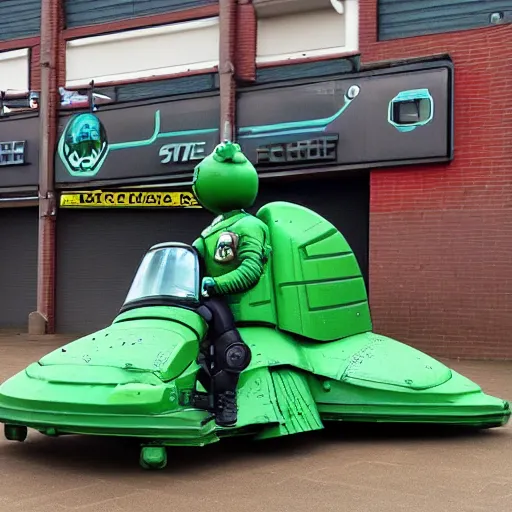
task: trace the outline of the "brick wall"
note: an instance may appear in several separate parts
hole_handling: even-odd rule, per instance
[[[363,62],[425,56],[447,52],[452,57],[455,67],[455,159],[451,164],[375,171],[371,175],[370,253],[370,297],[376,330],[409,343],[433,355],[467,358],[512,358],[512,57],[511,52],[512,24],[472,30],[376,43],[376,0],[360,0],[360,37]]]
[[[243,82],[253,82],[256,78],[256,62],[257,40],[257,24],[256,13],[253,4],[248,0],[240,0],[238,4],[238,14],[236,36],[236,56],[235,69],[237,79]]]

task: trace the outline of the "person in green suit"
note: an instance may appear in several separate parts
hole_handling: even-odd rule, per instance
[[[215,148],[214,152],[203,159],[197,166],[194,173],[193,190],[199,203],[206,209],[217,216],[195,241],[194,246],[204,261],[204,276],[201,285],[203,304],[208,312],[205,317],[209,325],[207,345],[201,349],[203,360],[203,372],[209,372],[201,381],[209,380],[211,386],[210,391],[213,395],[214,409],[217,425],[232,426],[236,424],[237,418],[236,389],[240,374],[250,363],[251,356],[249,347],[244,343],[235,325],[234,318],[229,306],[240,295],[254,287],[262,276],[270,250],[268,228],[262,221],[245,211],[254,204],[258,191],[258,175],[255,168],[242,152],[238,144],[226,141]]]

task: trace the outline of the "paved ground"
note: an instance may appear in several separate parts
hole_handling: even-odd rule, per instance
[[[472,512],[510,510],[512,495],[512,427],[470,434],[462,433],[392,430],[375,427],[370,429],[352,428],[256,444],[232,442],[207,448],[170,451],[169,466],[162,472],[146,472],[138,468],[138,448],[131,443],[76,437],[49,439],[32,432],[25,444],[0,441],[0,512],[101,512],[138,511],[202,512],[209,510],[224,512],[299,512]],[[65,340],[60,338],[43,341],[25,336],[9,336],[0,334],[0,380],[5,379]],[[449,362],[451,366],[479,382],[487,392],[512,400],[512,363]]]

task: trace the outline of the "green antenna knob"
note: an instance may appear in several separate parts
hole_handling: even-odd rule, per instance
[[[215,151],[216,160],[221,161],[232,161],[238,163],[242,163],[238,157],[241,151],[239,144],[229,141],[225,141],[218,145]]]

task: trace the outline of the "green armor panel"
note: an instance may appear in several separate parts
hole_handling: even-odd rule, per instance
[[[283,202],[275,202],[262,207],[256,214],[269,228],[272,251],[271,263],[274,282],[275,303],[278,327],[282,330],[317,341],[330,341],[373,330],[365,284],[356,257],[344,237],[331,223],[309,209],[294,204]]]

